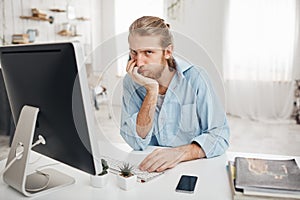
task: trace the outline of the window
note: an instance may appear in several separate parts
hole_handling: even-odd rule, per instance
[[[226,80],[247,80],[270,81],[290,81],[292,78],[292,74],[296,28],[295,19],[296,4],[295,0],[230,0],[227,25],[224,62],[224,75]]]

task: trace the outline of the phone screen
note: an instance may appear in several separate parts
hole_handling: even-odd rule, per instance
[[[193,193],[195,188],[195,187],[198,177],[194,176],[184,175],[182,175],[176,188],[177,193],[178,192]]]

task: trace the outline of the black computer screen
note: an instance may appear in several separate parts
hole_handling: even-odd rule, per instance
[[[92,154],[86,115],[82,94],[81,83],[78,77],[78,61],[76,61],[75,49],[72,43],[57,43],[53,44],[23,45],[4,47],[0,47],[0,59],[5,83],[15,124],[17,123],[21,109],[25,105],[33,106],[39,108],[39,112],[35,131],[34,142],[38,135],[42,135],[46,140],[46,145],[39,145],[33,148],[35,151],[82,170],[91,174],[95,174],[95,168]]]

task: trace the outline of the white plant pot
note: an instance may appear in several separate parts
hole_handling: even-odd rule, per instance
[[[108,179],[108,177],[109,179],[108,174],[104,174],[106,175],[100,175],[102,176],[96,175],[90,175],[90,184],[94,187],[101,188],[105,186],[106,184],[107,186]]]
[[[118,175],[117,178],[117,183],[120,188],[124,190],[129,190],[133,188],[134,187],[135,187],[137,180],[137,176],[135,175],[128,177],[124,177],[120,175]]]

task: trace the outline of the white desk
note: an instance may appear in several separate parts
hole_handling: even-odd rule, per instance
[[[163,175],[145,183],[138,183],[134,189],[127,191],[122,190],[117,186],[116,179],[116,175],[109,173],[109,183],[103,188],[95,188],[90,186],[88,174],[60,163],[60,164],[49,166],[62,171],[75,178],[76,179],[76,183],[53,192],[52,193],[34,197],[34,199],[104,199],[113,200],[117,199],[128,200],[133,200],[137,199],[141,200],[168,199],[176,200],[193,199],[204,200],[208,199],[221,200],[227,200],[231,199],[231,192],[226,167],[228,159],[232,160],[237,155],[252,157],[273,158],[290,158],[285,156],[279,156],[251,154],[226,152],[228,153],[212,159],[203,159],[181,163],[173,169],[166,171]],[[194,194],[187,194],[175,192],[175,188],[182,174],[197,175],[198,179]],[[5,184],[1,177],[0,184],[0,199],[6,200],[25,199],[29,199]],[[32,154],[31,162],[36,160],[41,157],[37,162],[29,165],[31,170],[33,170],[40,166],[57,162],[43,156],[42,157],[36,154]],[[145,155],[144,152],[131,152],[128,156],[132,158],[142,160]],[[0,169],[4,168],[5,162],[4,160],[0,162]],[[297,157],[298,166],[300,161],[300,157]],[[149,153],[150,149],[145,153]]]

